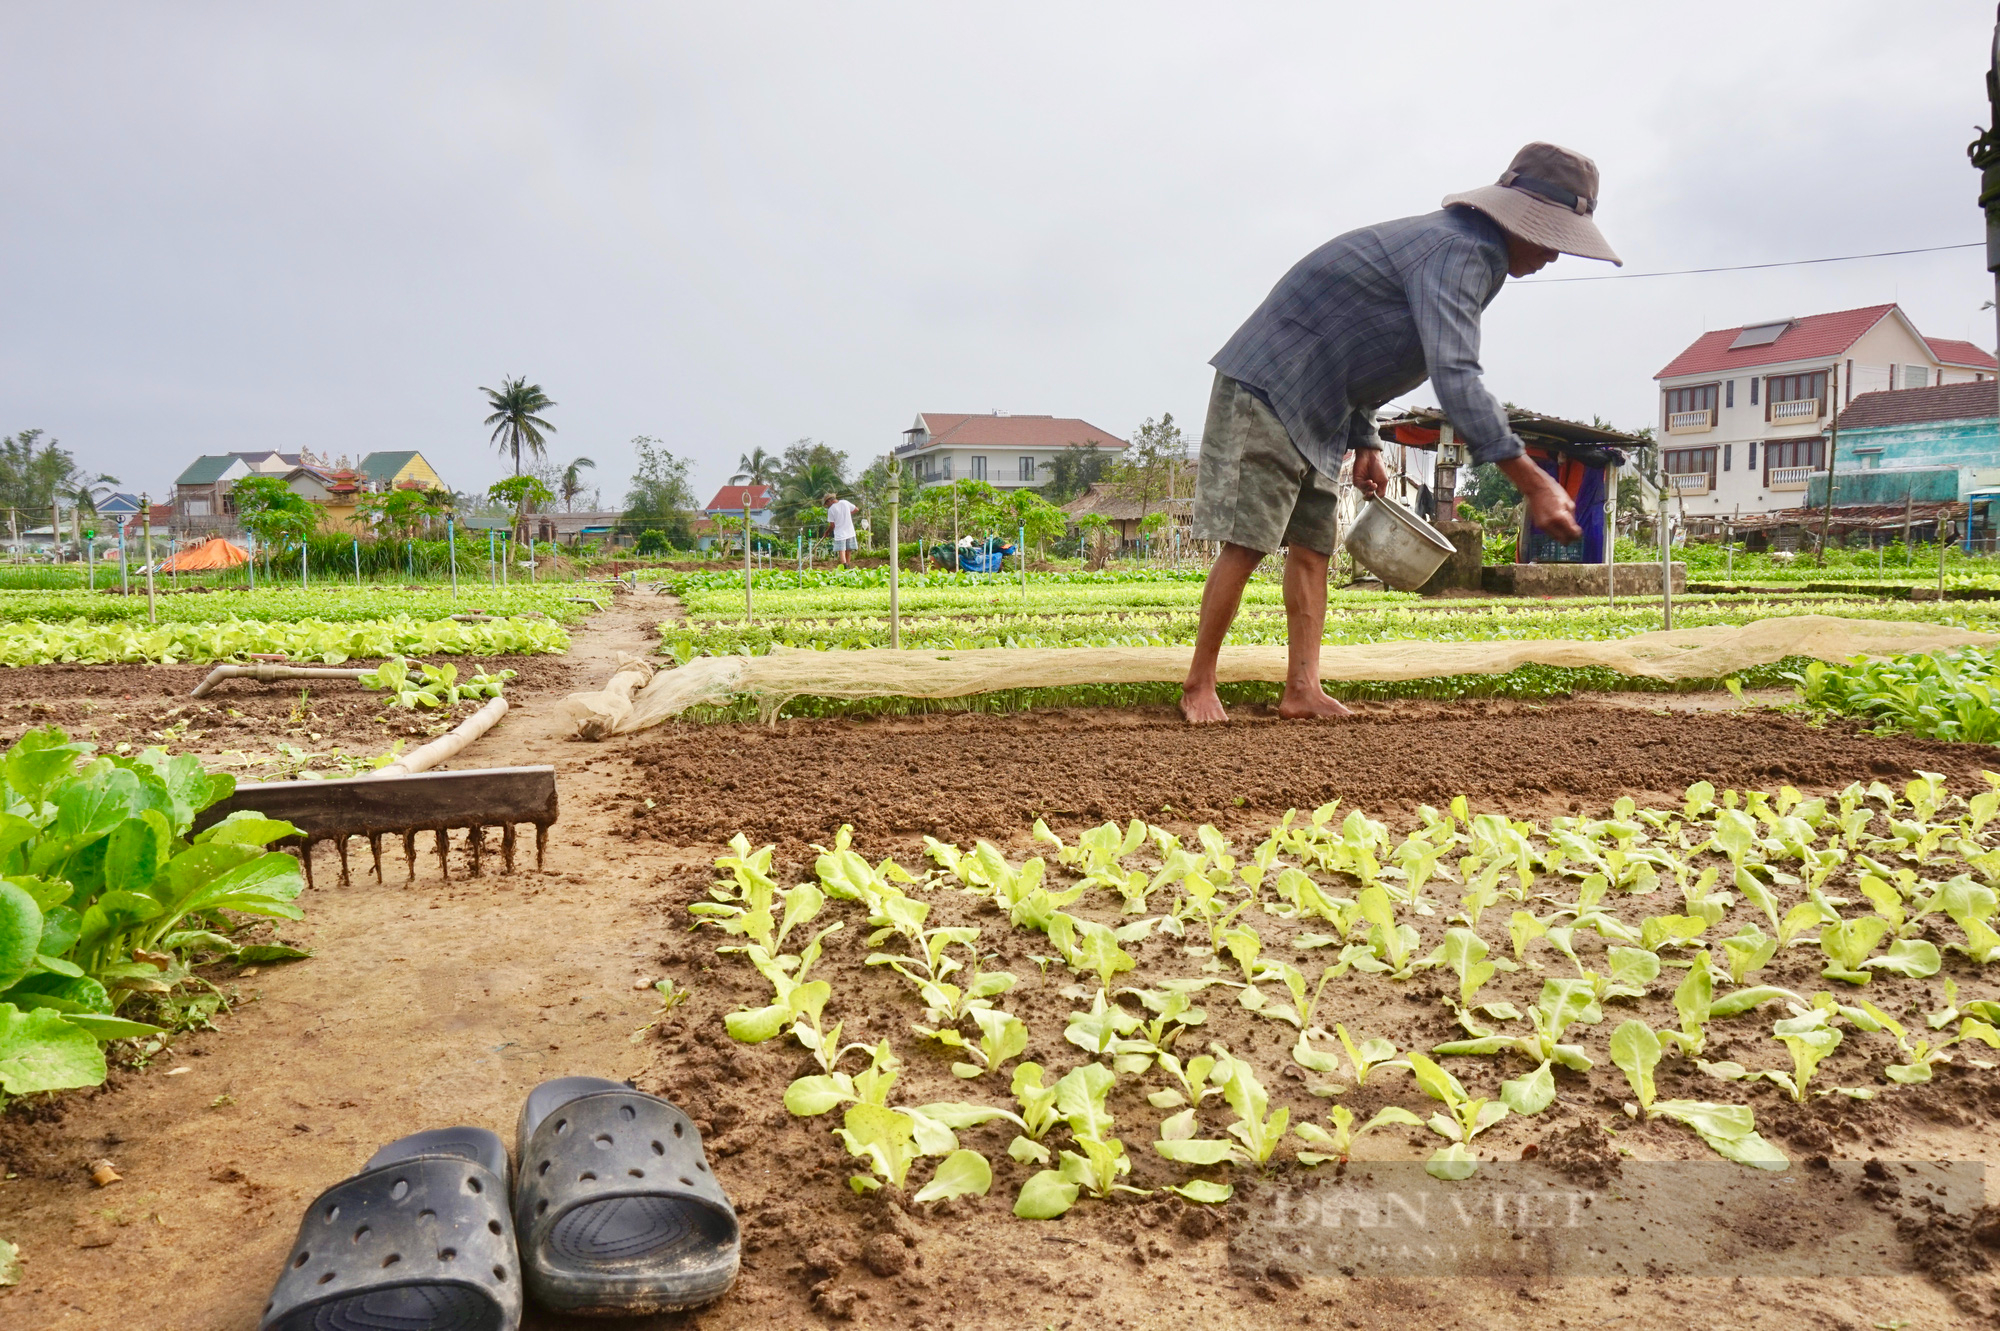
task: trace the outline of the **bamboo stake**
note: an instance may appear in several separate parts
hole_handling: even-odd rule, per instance
[[[426,771],[453,757],[486,732],[503,717],[508,709],[508,703],[504,695],[492,699],[448,734],[367,775],[382,778],[410,775]]]

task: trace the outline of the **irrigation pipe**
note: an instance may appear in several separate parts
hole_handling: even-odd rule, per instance
[[[263,682],[294,679],[331,679],[352,680],[372,672],[367,670],[320,667],[298,667],[266,663],[253,666],[228,664],[219,665],[193,689],[190,696],[197,698],[206,696],[217,683],[235,678],[248,678]]]
[[[374,772],[362,775],[384,778],[412,775],[426,771],[455,756],[486,732],[504,716],[508,709],[507,699],[504,695],[495,697],[450,732]]]

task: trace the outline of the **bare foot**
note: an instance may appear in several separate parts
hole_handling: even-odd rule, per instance
[[[1297,694],[1288,691],[1281,700],[1278,707],[1278,714],[1285,719],[1326,718],[1348,717],[1354,713],[1338,701],[1325,694],[1323,690],[1316,688],[1310,692]]]
[[[1214,686],[1210,685],[1199,690],[1184,689],[1180,703],[1180,709],[1185,719],[1191,724],[1210,724],[1225,723],[1228,718]]]

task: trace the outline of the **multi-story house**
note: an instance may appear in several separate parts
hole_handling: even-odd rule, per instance
[[[1859,309],[1763,322],[1704,333],[1655,376],[1661,390],[1659,443],[1678,507],[1690,518],[1724,518],[1804,506],[1811,476],[1826,469],[1827,422],[1859,394],[1994,379],[1996,358],[1969,342],[1924,337],[1894,303]]]
[[[237,530],[233,491],[236,482],[256,475],[283,480],[292,490],[327,509],[333,527],[354,527],[354,497],[362,491],[387,491],[400,488],[441,489],[445,484],[419,451],[370,452],[352,469],[344,456],[336,460],[307,451],[289,455],[270,450],[199,456],[176,480],[173,502],[173,527],[178,535],[190,536],[214,533],[235,534]]]
[[[986,414],[920,413],[895,452],[897,460],[913,468],[921,486],[967,478],[981,480],[1003,490],[1041,486],[1051,479],[1049,463],[1073,445],[1100,450],[1113,459],[1126,448],[1126,442],[1080,419],[995,412]]]

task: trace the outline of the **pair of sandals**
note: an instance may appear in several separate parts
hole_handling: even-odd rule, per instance
[[[699,1135],[685,1113],[663,1099],[604,1078],[569,1077],[542,1083],[529,1094],[517,1122],[517,1172],[500,1137],[484,1128],[458,1127],[414,1133],[381,1149],[356,1174],[322,1193],[309,1208],[259,1326],[261,1331],[512,1331],[520,1325],[525,1296],[547,1310],[588,1315],[639,1315],[682,1310],[713,1301],[732,1287],[740,1262],[740,1232],[733,1207],[709,1168]]]

